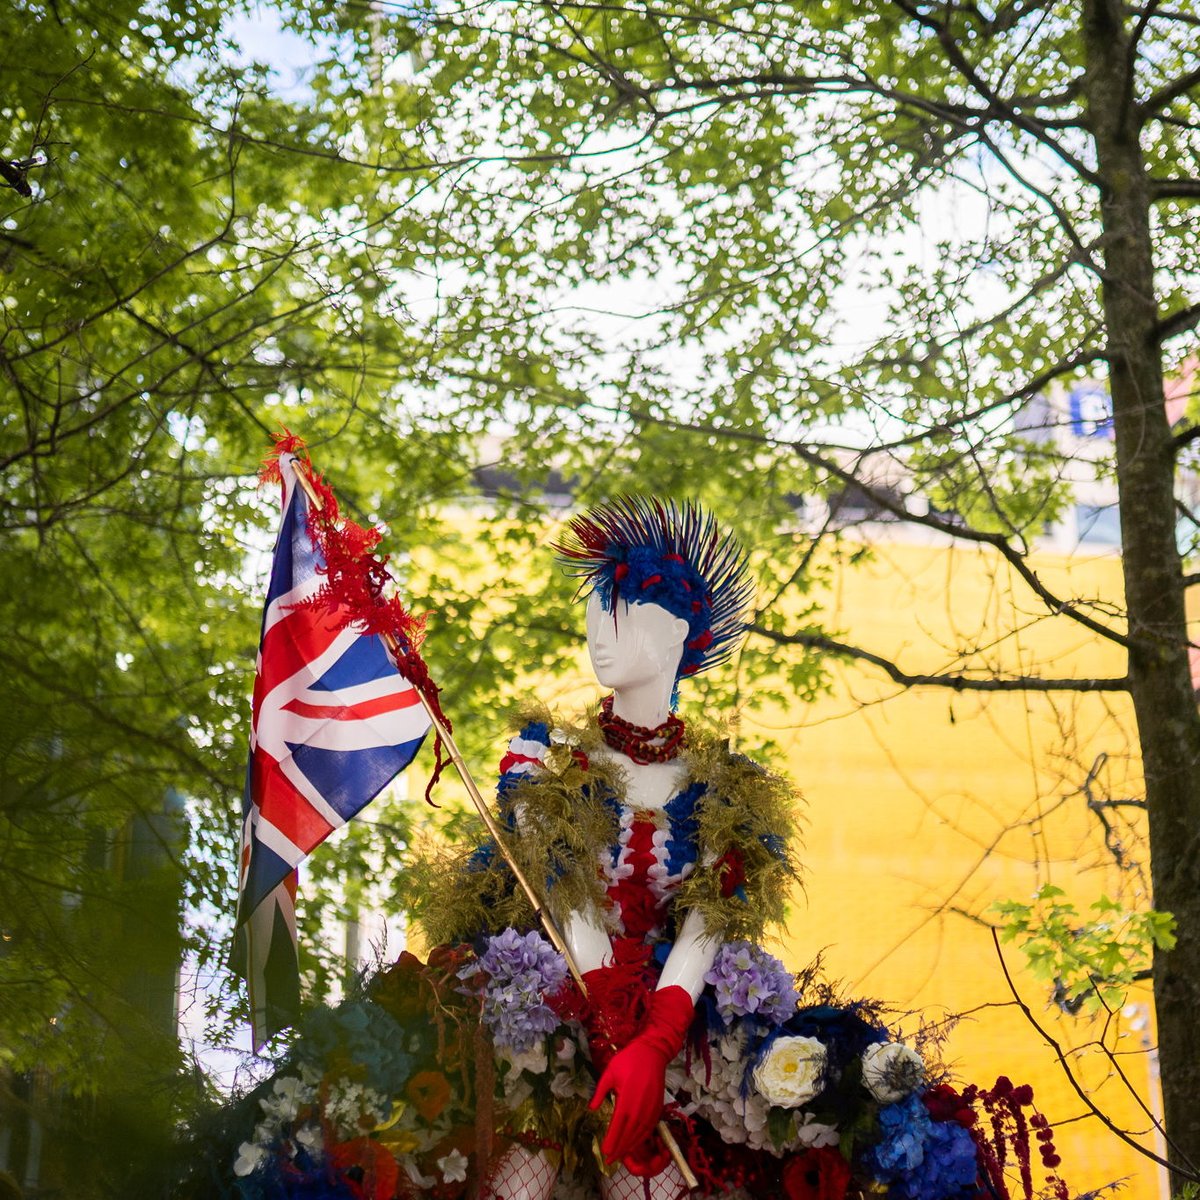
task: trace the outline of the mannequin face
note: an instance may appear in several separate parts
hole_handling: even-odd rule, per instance
[[[673,686],[688,631],[688,624],[662,607],[651,603],[633,604],[618,600],[615,614],[604,610],[598,594],[593,592],[587,601],[586,622],[589,651],[595,676],[600,684],[615,691],[666,680]]]

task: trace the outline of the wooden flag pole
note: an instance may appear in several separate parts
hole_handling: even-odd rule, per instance
[[[560,930],[507,844],[505,836],[478,787],[451,733],[421,689],[416,687],[417,694],[429,717],[436,736],[440,739],[459,775],[476,810],[533,909],[555,949],[561,954],[572,977],[586,999],[587,987],[575,959]],[[656,1130],[690,1190],[699,1187],[697,1179],[665,1121],[659,1121]],[[297,458],[295,462],[296,479],[309,501],[317,511],[323,511],[323,501]],[[392,634],[385,632],[382,636],[387,649],[394,659],[399,651],[398,642]]]

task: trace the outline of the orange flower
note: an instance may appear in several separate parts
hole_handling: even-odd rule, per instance
[[[451,1092],[450,1086],[445,1076],[439,1071],[422,1071],[412,1077],[405,1089],[405,1096],[413,1103],[421,1117],[428,1122],[432,1122],[442,1112],[450,1098]]]
[[[352,1193],[361,1200],[392,1200],[399,1184],[400,1168],[394,1157],[379,1143],[366,1137],[332,1145],[327,1152],[328,1160],[343,1176]]]

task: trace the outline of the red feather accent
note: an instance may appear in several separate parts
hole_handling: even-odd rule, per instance
[[[366,529],[340,514],[338,502],[330,485],[314,470],[303,439],[285,429],[275,436],[275,449],[265,458],[260,475],[262,482],[281,481],[279,457],[287,452],[297,457],[297,467],[320,501],[308,505],[308,532],[324,557],[326,582],[303,606],[315,608],[333,621],[337,629],[353,626],[364,636],[376,635],[382,637],[398,670],[413,684],[448,731],[453,727],[441,708],[439,690],[418,650],[426,633],[426,616],[410,614],[393,588],[396,582],[387,565],[389,556],[374,553],[383,536],[378,529]],[[452,762],[435,727],[435,765],[425,793],[427,801],[435,806],[431,793],[445,768]]]

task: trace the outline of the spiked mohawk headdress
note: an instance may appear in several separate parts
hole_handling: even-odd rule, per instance
[[[656,604],[688,622],[689,631],[678,673],[684,677],[726,661],[744,632],[753,588],[744,552],[734,538],[720,529],[712,516],[690,501],[681,505],[640,496],[625,496],[597,506],[571,520],[563,537],[553,546],[566,573],[580,579],[580,593],[596,591],[607,611],[619,601]]]

